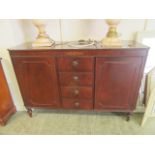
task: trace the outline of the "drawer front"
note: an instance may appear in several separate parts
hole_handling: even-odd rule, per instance
[[[84,99],[92,99],[93,95],[92,91],[92,87],[61,87],[62,97],[67,98],[74,98],[74,99],[76,98],[81,99],[79,98]]]
[[[74,71],[78,71],[83,72],[87,71],[88,72],[93,70],[93,66],[94,62],[93,58],[82,58],[75,57],[71,58],[58,58],[58,67],[60,72],[69,71],[73,72]]]
[[[61,86],[92,86],[93,82],[93,74],[92,72],[86,73],[75,73],[65,72],[61,72],[59,73],[60,81]]]
[[[86,110],[93,109],[93,104],[91,100],[82,100],[68,99],[63,99],[63,108],[68,109],[85,109]]]

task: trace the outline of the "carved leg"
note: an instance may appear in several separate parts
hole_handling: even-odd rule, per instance
[[[3,126],[7,125],[6,124],[6,122],[2,121],[0,121],[0,125]]]
[[[127,113],[126,121],[130,121],[130,116],[133,114],[130,112]]]
[[[26,108],[27,110],[27,112],[30,117],[32,117],[32,109],[28,107]]]

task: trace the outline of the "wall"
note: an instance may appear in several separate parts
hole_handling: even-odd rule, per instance
[[[104,20],[102,19],[88,19],[84,20],[76,19],[65,19],[59,20],[56,19],[52,20],[48,20],[48,22],[46,30],[50,37],[57,41],[68,41],[75,40],[92,38],[96,40],[101,40],[106,34],[108,27]],[[122,20],[118,27],[118,31],[120,34],[121,39],[126,40],[132,40],[136,37],[135,36],[136,31],[139,31],[144,30],[145,24],[145,20],[143,19],[136,20],[132,19],[125,19],[123,20]],[[33,41],[37,34],[37,31],[30,20],[22,20],[23,24],[24,34],[25,32],[26,41]],[[149,20],[147,25],[147,29],[150,30],[155,29],[155,20]]]
[[[9,54],[8,53],[7,48],[14,46],[23,42],[25,42],[25,38],[23,34],[22,23],[20,20],[0,20],[0,57],[2,57],[2,63],[4,70],[9,86],[12,96],[12,97],[17,108],[17,110],[24,110],[23,102],[21,96],[18,86],[17,82],[12,65]]]
[[[37,31],[30,20],[20,20],[16,19],[12,20],[6,19],[8,20],[0,20],[0,55],[3,59],[3,64],[11,92],[14,102],[18,110],[25,110],[21,96],[15,76],[11,61],[8,53],[7,48],[14,46],[15,46],[24,42],[30,42],[34,40],[37,35]],[[48,23],[46,29],[50,37],[56,41],[67,41],[92,38],[96,40],[100,40],[104,37],[106,33],[108,28],[104,20],[102,19],[88,19],[84,20],[76,19],[63,19],[61,20],[56,19],[52,20],[48,20]],[[145,19],[137,20],[131,20],[126,19],[122,20],[119,26],[118,27],[118,31],[122,40],[134,40],[136,31],[149,30],[155,30],[155,20],[143,20]]]

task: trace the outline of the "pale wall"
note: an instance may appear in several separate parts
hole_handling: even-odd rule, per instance
[[[25,42],[33,41],[37,35],[37,31],[32,24],[33,23],[29,20],[20,20],[14,19],[16,20],[0,20],[0,55],[3,59],[3,64],[11,92],[14,102],[18,110],[25,110],[18,86],[15,76],[11,61],[7,50],[6,49],[8,48],[19,44]],[[67,41],[92,38],[96,40],[100,40],[104,37],[106,33],[108,28],[104,20],[102,19],[73,20],[69,20],[67,19],[59,20],[56,19],[52,20],[48,20],[47,31],[47,32],[50,36],[52,38],[56,41]],[[135,34],[137,31],[141,31],[145,29],[148,30],[155,30],[155,20],[148,20],[146,23],[146,20],[122,20],[119,26],[118,27],[118,31],[120,34],[121,39],[126,40],[132,40],[135,38]]]
[[[106,34],[108,27],[104,20],[102,19],[88,19],[84,20],[76,19],[67,19],[59,20],[53,19],[55,20],[48,20],[47,31],[47,32],[50,36],[52,38],[57,41],[68,41],[75,40],[92,38],[96,40],[101,40]],[[138,20],[131,20],[126,19],[122,20],[118,27],[118,31],[120,34],[121,39],[126,40],[133,40],[135,35],[136,31],[139,31],[144,30],[145,21],[144,19]],[[23,24],[23,27],[27,42],[28,41],[33,41],[37,34],[37,31],[32,24],[33,23],[29,20],[22,20]],[[147,25],[147,29],[150,30],[155,29],[155,20],[149,20]]]
[[[23,33],[22,24],[20,20],[0,20],[0,57],[4,58],[3,59],[2,62],[6,76],[11,92],[14,102],[17,108],[17,110],[23,110],[25,109],[23,105],[23,103],[18,86],[14,72],[12,65],[7,49],[8,48],[15,45],[20,44],[25,41],[25,39]]]

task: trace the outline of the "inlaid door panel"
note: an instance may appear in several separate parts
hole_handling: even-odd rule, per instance
[[[54,58],[50,58],[44,57],[45,58],[35,57],[27,57],[21,58],[15,57],[17,58],[13,58],[13,62],[16,74],[19,84],[22,94],[23,98],[25,102],[26,106],[39,107],[59,107],[60,105],[59,95],[57,77],[55,64],[55,60]]]
[[[134,109],[133,105],[135,105],[134,96],[136,94],[138,85],[137,84],[137,80],[139,80],[139,71],[141,67],[142,63],[142,59],[138,57],[125,57],[119,58],[115,57],[117,58],[97,58],[96,61],[96,70],[95,91],[95,109],[118,109],[122,110],[129,109]]]

